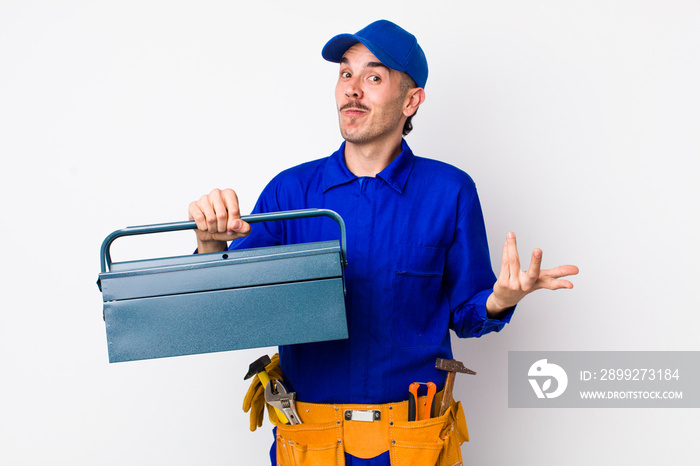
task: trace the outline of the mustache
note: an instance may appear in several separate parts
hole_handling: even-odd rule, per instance
[[[342,111],[348,109],[357,109],[367,111],[371,110],[370,109],[370,108],[362,104],[358,101],[352,101],[342,106],[339,110]]]

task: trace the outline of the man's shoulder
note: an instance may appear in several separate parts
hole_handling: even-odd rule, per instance
[[[413,172],[415,176],[422,177],[433,181],[438,180],[447,187],[452,188],[459,186],[471,188],[475,188],[475,184],[470,175],[461,169],[453,165],[443,161],[424,157],[415,156],[415,164]]]
[[[272,181],[276,183],[286,183],[302,181],[309,181],[319,177],[323,174],[328,157],[322,158],[302,163],[284,170],[274,177]]]

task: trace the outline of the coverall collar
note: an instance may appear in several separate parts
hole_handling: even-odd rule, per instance
[[[402,139],[402,149],[400,154],[383,170],[377,174],[377,178],[380,178],[399,193],[403,193],[404,188],[414,164],[415,158],[410,148],[404,139]],[[348,183],[359,178],[347,168],[344,157],[344,151],[346,142],[344,141],[336,152],[331,155],[325,167],[322,184],[324,192],[334,187]]]

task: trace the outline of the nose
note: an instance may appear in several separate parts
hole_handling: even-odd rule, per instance
[[[360,82],[358,78],[353,77],[346,82],[345,94],[348,98],[355,99],[362,99],[363,94]]]

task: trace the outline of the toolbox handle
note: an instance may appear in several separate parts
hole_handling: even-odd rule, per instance
[[[346,252],[347,246],[345,225],[341,216],[332,210],[324,209],[304,209],[298,210],[253,214],[241,216],[241,220],[251,223],[270,221],[296,219],[323,216],[329,217],[336,221],[340,228],[341,236],[341,263],[343,267],[347,267],[347,259]],[[110,269],[112,262],[110,252],[110,247],[113,241],[118,237],[185,230],[192,229],[197,229],[196,223],[193,221],[178,222],[148,225],[128,227],[124,229],[114,231],[106,237],[101,246],[101,270],[103,274]]]

